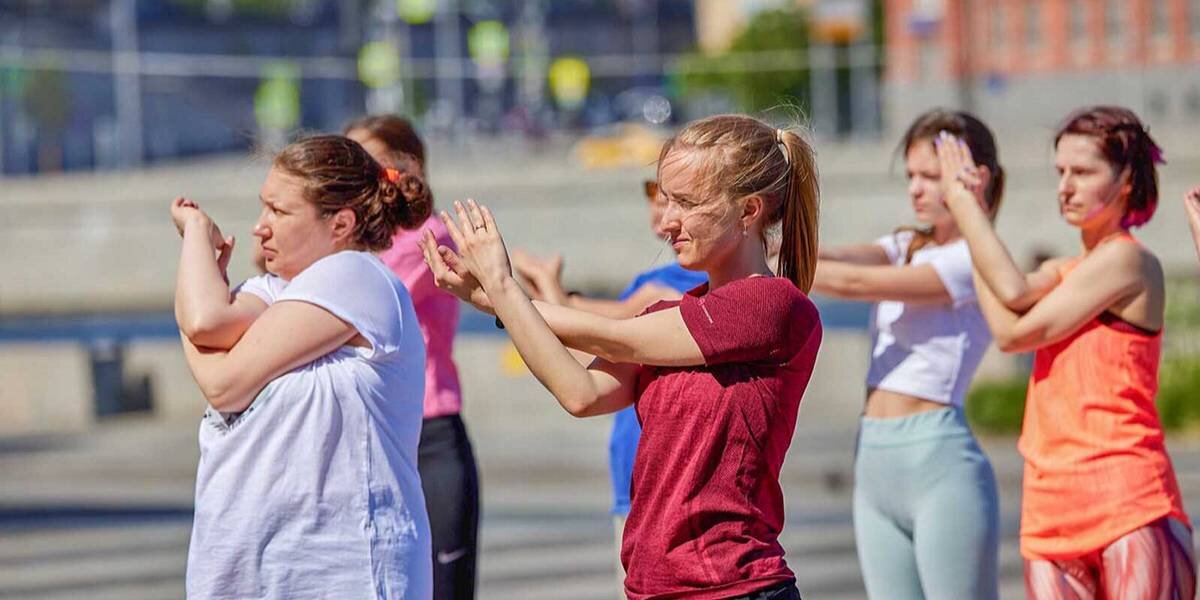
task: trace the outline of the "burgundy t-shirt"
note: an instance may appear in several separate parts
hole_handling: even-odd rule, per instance
[[[750,276],[709,291],[706,284],[689,292],[680,301],[660,302],[647,309],[650,313],[678,306],[688,329],[706,358],[703,366],[676,368],[644,366],[639,376],[636,409],[643,430],[635,462],[631,488],[631,511],[626,522],[621,558],[627,571],[626,592],[634,600],[679,598],[700,599],[730,598],[794,579],[778,539],[784,523],[784,504],[778,477],[794,432],[799,404],[810,377],[820,343],[822,330],[816,306],[786,278]]]

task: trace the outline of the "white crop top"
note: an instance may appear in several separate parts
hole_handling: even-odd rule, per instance
[[[915,252],[910,265],[929,264],[936,271],[952,300],[951,304],[922,304],[887,301],[877,302],[873,308],[870,329],[872,340],[872,355],[866,383],[869,388],[877,388],[961,407],[971,379],[992,339],[991,333],[979,309],[973,282],[971,259],[966,241],[961,239],[944,245],[927,245]],[[891,264],[902,265],[913,235],[910,231],[881,237],[875,242],[885,250]]]

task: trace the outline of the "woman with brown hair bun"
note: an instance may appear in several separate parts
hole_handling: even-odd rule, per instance
[[[356,142],[340,136],[316,136],[289,145],[275,159],[259,195],[263,207],[255,228],[269,273],[287,285],[267,286],[278,294],[265,298],[243,288],[231,294],[218,251],[226,258],[233,242],[214,234],[214,224],[194,203],[176,199],[171,213],[183,236],[175,298],[186,360],[208,404],[201,425],[194,522],[188,558],[187,593],[192,598],[431,598],[429,526],[416,463],[420,430],[425,354],[412,303],[404,286],[373,253],[388,248],[396,229],[418,227],[429,215],[431,198],[420,179],[380,165]]]
[[[401,229],[396,232],[392,247],[379,253],[379,257],[403,282],[411,295],[422,334],[426,344],[426,369],[424,407],[418,464],[430,519],[434,557],[434,598],[438,600],[470,600],[475,597],[478,529],[480,496],[477,468],[466,426],[461,416],[462,394],[458,372],[453,359],[453,345],[460,316],[460,303],[454,296],[438,289],[417,245],[421,238],[420,230],[432,230],[439,244],[452,247],[453,243],[443,222],[431,216],[417,229]],[[371,115],[352,122],[344,128],[346,135],[357,141],[380,162],[424,178],[426,170],[426,152],[422,140],[407,120],[394,115]]]

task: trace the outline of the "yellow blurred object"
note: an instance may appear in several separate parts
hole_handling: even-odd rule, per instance
[[[667,136],[653,129],[637,123],[626,123],[618,126],[615,131],[609,135],[591,134],[576,143],[572,151],[574,157],[586,168],[610,168],[634,166],[652,166],[657,160]]]
[[[521,377],[529,374],[529,370],[513,344],[509,341],[501,352],[500,361],[501,370],[504,375],[511,377]]]

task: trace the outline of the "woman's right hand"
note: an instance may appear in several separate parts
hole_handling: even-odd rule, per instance
[[[935,151],[939,161],[943,199],[948,205],[955,202],[975,202],[987,215],[990,211],[984,194],[987,183],[986,169],[982,169],[975,164],[970,149],[962,139],[943,131],[934,140]]]
[[[186,229],[190,227],[196,227],[206,230],[216,256],[217,262],[222,274],[225,274],[231,257],[235,241],[234,236],[224,237],[220,229],[204,211],[200,209],[196,203],[183,197],[177,197],[172,201],[170,212],[178,233],[182,237]]]
[[[1194,229],[1200,230],[1200,185],[1188,191],[1184,197],[1184,202],[1185,210]]]
[[[468,270],[459,256],[448,247],[439,245],[431,231],[425,230],[419,245],[424,256],[425,261],[430,267],[437,287],[444,290],[469,303],[482,312],[494,315],[495,311],[489,298],[476,277]]]

